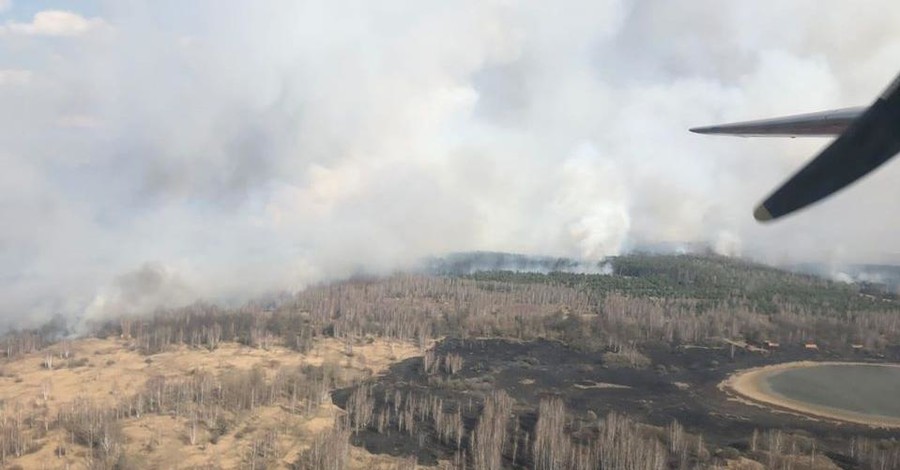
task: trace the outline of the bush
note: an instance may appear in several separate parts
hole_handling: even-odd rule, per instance
[[[642,369],[650,366],[652,362],[648,357],[635,350],[625,350],[618,352],[607,352],[603,354],[603,362],[607,367],[614,368],[629,368]]]
[[[728,460],[735,460],[740,459],[741,455],[740,451],[732,447],[725,447],[718,450],[716,454],[720,458]]]
[[[89,365],[89,362],[87,358],[80,358],[76,360],[70,360],[68,363],[67,367],[70,368],[74,368],[81,367]]]

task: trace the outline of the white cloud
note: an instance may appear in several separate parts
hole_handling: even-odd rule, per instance
[[[0,86],[18,86],[25,85],[31,82],[33,77],[33,72],[29,70],[15,69],[0,69]]]
[[[845,0],[796,0],[778,8],[753,2],[609,0],[555,4],[533,0],[398,0],[391,2],[267,0],[242,9],[243,2],[193,0],[186,15],[183,2],[104,2],[100,15],[116,27],[116,41],[31,41],[10,51],[9,63],[35,70],[0,72],[0,83],[29,86],[0,86],[0,222],[0,318],[82,311],[94,301],[149,308],[171,294],[124,296],[120,280],[148,263],[178,287],[176,298],[238,299],[273,289],[290,289],[359,269],[388,270],[423,256],[474,249],[599,258],[646,243],[676,246],[705,241],[722,253],[764,254],[773,259],[861,259],[884,252],[900,252],[900,221],[888,216],[900,212],[900,161],[829,201],[782,222],[759,227],[750,216],[755,204],[824,145],[825,140],[727,139],[689,134],[692,126],[864,104],[890,83],[900,48],[900,3],[880,0],[865,12]],[[0,25],[6,34],[86,34],[108,23],[63,12],[42,12],[31,22]],[[814,9],[826,17],[793,14]]]
[[[73,12],[58,10],[47,10],[36,13],[31,22],[25,23],[11,21],[0,27],[0,33],[41,36],[80,36],[107,27],[106,22],[100,18],[86,18]]]
[[[81,114],[73,114],[69,115],[64,115],[58,119],[57,123],[60,127],[78,129],[98,129],[103,127],[104,123],[99,119],[93,116]]]

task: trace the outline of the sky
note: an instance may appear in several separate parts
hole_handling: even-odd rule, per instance
[[[829,141],[821,139],[741,139],[690,134],[688,127],[869,104],[900,71],[900,4],[890,1],[799,0],[746,2],[645,0],[541,1],[487,0],[304,1],[282,0],[0,0],[0,320],[16,325],[36,322],[58,313],[92,319],[113,313],[138,313],[199,300],[233,303],[274,291],[291,291],[358,272],[387,273],[426,257],[469,250],[488,250],[600,260],[645,246],[707,244],[723,255],[748,257],[776,264],[813,261],[830,264],[900,261],[900,164],[890,164],[832,199],[774,224],[760,225],[752,219],[752,208]]]

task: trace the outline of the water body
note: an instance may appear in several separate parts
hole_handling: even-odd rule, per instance
[[[787,369],[775,372],[765,378],[764,390],[787,399],[817,407],[855,414],[876,417],[900,418],[900,367],[859,364],[829,364]]]

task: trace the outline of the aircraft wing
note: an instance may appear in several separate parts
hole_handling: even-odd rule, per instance
[[[869,173],[900,152],[900,76],[898,76],[881,96],[857,118],[850,121],[845,131],[824,150],[778,189],[756,208],[754,216],[759,222],[776,219],[821,200],[842,189]]]
[[[791,137],[806,136],[832,136],[839,135],[845,131],[855,119],[862,115],[866,108],[862,107],[841,109],[782,117],[695,128],[690,129],[691,132],[703,134],[715,134],[745,136],[787,136]]]

